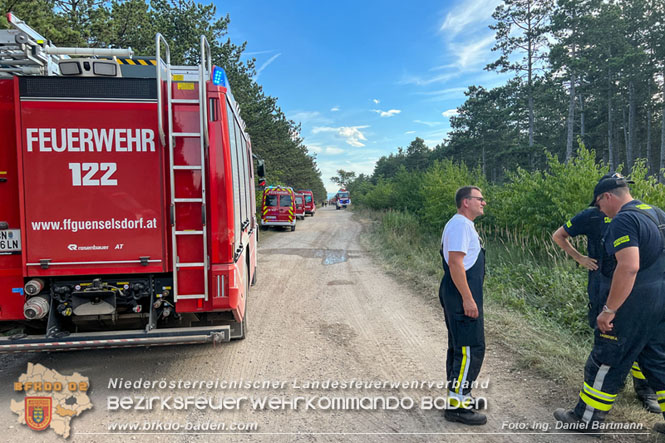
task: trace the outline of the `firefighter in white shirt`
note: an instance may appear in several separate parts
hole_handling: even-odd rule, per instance
[[[445,273],[440,286],[439,297],[443,307],[448,331],[448,345],[446,367],[448,386],[448,403],[450,407],[446,410],[444,416],[446,420],[472,425],[484,425],[487,420],[485,415],[473,410],[474,400],[470,393],[472,384],[478,376],[484,358],[485,346],[483,311],[483,286],[485,271],[485,255],[473,222],[477,217],[483,215],[486,202],[480,189],[474,186],[464,186],[456,192],[457,213],[449,220],[444,229],[442,237],[441,252]]]

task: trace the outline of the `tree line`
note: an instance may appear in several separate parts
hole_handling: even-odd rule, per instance
[[[199,60],[200,35],[205,35],[210,44],[213,64],[225,68],[235,98],[239,105],[251,139],[253,152],[266,161],[267,183],[291,186],[297,189],[311,189],[317,201],[326,199],[326,192],[314,157],[308,150],[299,134],[299,125],[288,119],[278,105],[278,99],[264,92],[262,86],[254,80],[256,72],[254,59],[242,60],[247,43],[233,43],[226,34],[231,20],[229,15],[220,16],[212,3],[207,4],[191,0],[0,0],[0,28],[10,28],[5,17],[7,12],[12,12],[57,46],[79,47],[122,48],[131,47],[137,55],[155,56],[155,34],[162,33],[169,44],[172,64],[197,64]]]
[[[430,150],[418,138],[406,149],[379,159],[373,176],[390,177],[403,156],[407,166],[420,168],[430,160],[451,159],[464,162],[472,168],[478,166],[488,180],[495,182],[506,179],[506,171],[521,167],[531,171],[547,167],[547,152],[569,162],[580,142],[594,149],[597,160],[606,162],[611,170],[616,170],[622,163],[626,172],[630,171],[637,159],[645,159],[648,174],[657,174],[663,182],[662,170],[665,166],[665,32],[665,0],[506,0],[493,12],[496,60],[486,66],[487,70],[514,74],[504,85],[489,89],[477,84],[467,87],[465,101],[450,120],[451,129],[446,139]]]

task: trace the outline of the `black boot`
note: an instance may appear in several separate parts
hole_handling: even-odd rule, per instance
[[[592,432],[589,424],[583,421],[575,414],[573,410],[568,410],[561,408],[559,408],[554,411],[554,416],[558,422],[562,422],[561,430],[565,432],[566,431],[572,431],[584,433],[588,432]]]
[[[479,413],[469,409],[459,408],[453,409],[446,409],[444,412],[444,417],[447,421],[454,422],[458,422],[464,424],[473,426],[486,424],[488,418],[483,414]]]
[[[662,413],[659,405],[657,396],[654,390],[650,387],[645,379],[640,379],[633,377],[633,381],[635,392],[638,398],[642,403],[644,408],[648,411],[654,413]]]

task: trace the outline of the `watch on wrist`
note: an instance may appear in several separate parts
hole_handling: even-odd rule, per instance
[[[613,310],[611,309],[606,305],[604,305],[602,309],[602,312],[612,314],[616,314],[617,312],[617,310]]]

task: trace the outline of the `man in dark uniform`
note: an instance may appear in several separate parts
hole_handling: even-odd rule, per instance
[[[589,323],[592,329],[596,327],[596,317],[600,313],[605,300],[601,299],[599,290],[601,275],[599,268],[603,258],[602,243],[602,238],[612,220],[594,206],[580,212],[551,235],[556,244],[560,247],[579,264],[588,270],[588,278],[587,291],[589,298]],[[583,235],[587,237],[587,249],[588,257],[582,254],[570,243],[569,238],[578,236]]]
[[[577,405],[573,410],[557,409],[553,415],[570,430],[589,431],[600,429],[601,425],[612,406],[634,361],[638,361],[650,385],[656,393],[661,410],[665,416],[665,213],[659,209],[633,199],[623,177],[603,177],[595,187],[592,204],[613,219],[605,237],[605,247],[609,257],[602,265],[613,269],[610,291],[606,302],[597,318],[594,346],[585,366],[584,384]],[[665,432],[665,423],[660,423],[654,428],[659,432]]]
[[[608,266],[602,267],[603,259],[608,257],[603,244],[603,238],[611,221],[607,216],[596,207],[590,207],[578,213],[552,235],[553,241],[559,246],[580,265],[588,269],[587,293],[589,298],[588,311],[589,324],[592,329],[596,327],[596,318],[601,312],[609,291],[612,275]],[[633,377],[633,385],[637,396],[649,412],[657,413],[661,412],[655,392],[650,387],[636,361],[630,370]],[[568,238],[583,235],[587,237],[587,250],[588,256],[583,255],[574,248]],[[617,174],[608,174],[602,178],[623,178]],[[633,183],[631,180],[625,183]]]
[[[483,215],[486,203],[479,188],[472,186],[466,186],[457,190],[455,197],[458,212],[447,222],[442,235],[441,252],[445,274],[440,285],[439,296],[444,311],[448,335],[448,345],[446,367],[448,386],[448,407],[444,414],[446,420],[471,425],[484,425],[487,420],[485,415],[472,410],[476,403],[470,394],[472,385],[479,373],[484,358],[485,348],[483,314],[483,286],[485,270],[485,255],[473,222],[479,216]]]

